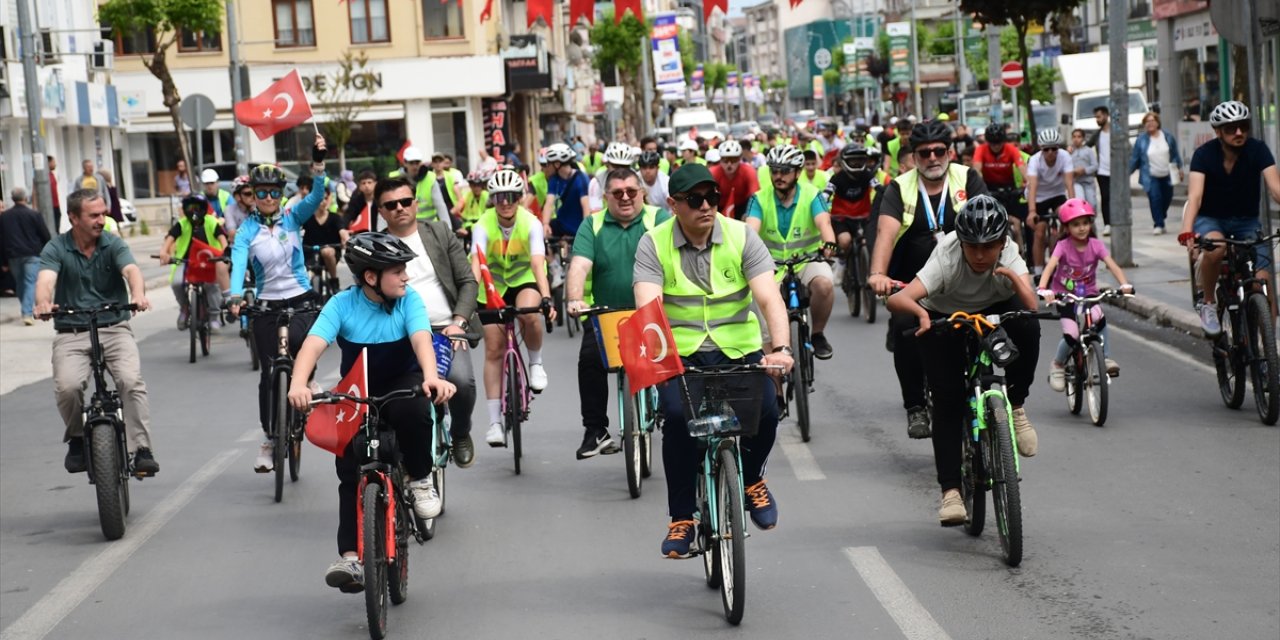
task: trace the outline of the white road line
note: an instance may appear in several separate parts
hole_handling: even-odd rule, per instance
[[[248,430],[235,441],[240,442],[250,442],[259,441],[261,438],[262,431],[260,427],[256,427]]]
[[[780,433],[778,437],[782,450],[798,480],[803,481],[825,480],[826,476],[820,468],[808,446],[801,442],[798,436]]]
[[[893,619],[908,640],[950,640],[950,636],[945,632],[896,574],[875,547],[849,547],[842,550],[886,611]]]
[[[1216,369],[1209,364],[1173,347],[1145,337],[1130,330],[1112,324],[1109,328],[1110,332],[1122,334],[1127,338],[1139,343],[1147,348],[1160,353],[1208,373],[1216,375]]]
[[[224,471],[243,450],[238,448],[225,451],[212,459],[185,481],[135,525],[130,527],[123,539],[107,543],[107,547],[95,556],[87,559],[14,622],[0,633],[0,640],[41,640],[102,584],[177,513],[183,508],[218,475]]]

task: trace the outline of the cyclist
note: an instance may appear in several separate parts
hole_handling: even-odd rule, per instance
[[[476,281],[482,281],[478,254],[483,253],[498,293],[507,305],[522,307],[544,306],[554,321],[555,312],[551,307],[550,287],[547,276],[544,230],[533,214],[518,204],[526,189],[525,181],[513,170],[500,170],[489,180],[488,187],[495,206],[484,213],[472,228],[471,264]],[[501,393],[502,363],[506,348],[506,333],[501,325],[491,324],[484,327],[485,354],[484,379],[490,425],[485,439],[492,448],[506,446],[506,434],[502,424]],[[542,360],[543,327],[537,315],[520,315],[519,322],[528,357],[530,389],[542,392],[549,382]],[[482,287],[479,292],[480,303],[486,302],[486,293]],[[581,177],[575,166],[573,173]]]
[[[966,361],[962,340],[969,339],[958,335],[928,335],[933,320],[960,311],[990,314],[1038,308],[1025,263],[1009,237],[1010,226],[1003,205],[991,195],[979,195],[969,199],[955,217],[955,231],[947,233],[914,280],[888,300],[891,312],[915,316],[920,326],[916,332],[930,352],[925,362],[928,388],[933,402],[933,444],[937,476],[942,492],[939,521],[945,527],[964,523],[967,514],[960,494],[961,470],[961,439],[966,431],[966,398],[965,373],[971,362]],[[1007,388],[1018,451],[1025,458],[1037,453],[1037,436],[1023,408],[1035,373],[1040,339],[1039,324],[1035,318],[1018,318],[1000,325],[1020,355],[1005,368]]]
[[[840,254],[845,255],[849,252],[858,227],[862,227],[868,242],[872,242],[870,230],[865,227],[869,221],[873,202],[888,182],[888,175],[880,168],[880,152],[874,147],[867,147],[856,141],[847,144],[842,148],[838,157],[836,173],[832,176],[826,190],[830,197],[831,222]]]
[[[490,193],[485,189],[490,176],[474,170],[466,176],[469,189],[457,203],[452,210],[453,218],[458,221],[457,227],[459,235],[465,237],[479,218],[489,207]]]
[[[353,194],[344,211],[344,216],[348,230],[354,234],[363,231],[365,226],[370,227],[366,230],[378,230],[377,213],[377,207],[373,200],[374,189],[378,178],[376,173],[367,169],[361,171],[356,177],[357,189]]]
[[[664,210],[644,204],[644,190],[638,175],[628,167],[610,171],[607,176],[606,209],[590,216],[575,238],[567,282],[567,312],[576,315],[590,304],[606,306],[615,309],[636,307],[632,287],[636,249],[643,234],[671,216]],[[608,373],[604,367],[592,323],[584,323],[578,363],[578,383],[582,418],[585,434],[576,456],[579,461],[603,453],[617,452],[608,431]]]
[[[668,160],[662,157],[660,150],[658,138],[647,136],[640,139],[640,152],[637,156],[637,158],[646,153],[654,153],[660,158],[658,166],[658,171],[668,178],[670,171],[670,164]]]
[[[549,181],[555,170],[547,160],[547,148],[539,149],[537,159],[539,169],[530,173],[527,181],[531,192],[526,197],[524,206],[532,211],[541,212],[547,200]]]
[[[409,146],[403,153],[403,166],[388,173],[388,177],[404,177],[414,184],[418,207],[417,217],[421,219],[434,219],[451,209],[444,199],[439,180],[433,170],[437,163],[433,161],[431,165],[424,164],[426,157],[422,150],[415,146]],[[454,187],[452,177],[445,178],[445,183],[450,190]],[[376,212],[371,212],[371,221],[376,216]],[[362,184],[365,178],[361,178]]]
[[[718,149],[722,161],[715,166],[709,168],[717,184],[717,188],[725,200],[721,213],[727,217],[740,219],[745,215],[750,197],[761,189],[754,167],[742,163],[743,148],[737,140],[727,140],[720,145]]]
[[[159,256],[160,264],[169,264],[172,257],[183,259],[188,257],[188,251],[194,238],[221,252],[228,244],[227,235],[220,220],[209,211],[210,203],[197,196],[188,196],[182,199],[183,214],[171,228],[165,238]],[[185,274],[188,264],[172,264],[170,271],[171,286],[180,308],[177,324],[179,331],[188,329],[191,310],[185,293]],[[217,283],[201,285],[210,313],[222,308],[222,291],[229,285],[225,263],[215,263]],[[210,322],[211,328],[218,329],[223,325],[215,313]]]
[[[1037,276],[1044,267],[1047,229],[1047,223],[1038,216],[1039,212],[1052,216],[1067,199],[1075,197],[1073,164],[1070,153],[1063,149],[1060,134],[1056,128],[1052,127],[1040,132],[1037,137],[1039,149],[1031,158],[1026,167],[1026,198],[1028,205],[1027,225],[1032,231],[1032,264]]]
[[[150,308],[143,277],[126,243],[116,234],[103,234],[104,220],[108,217],[109,207],[97,189],[78,189],[69,195],[67,211],[71,230],[56,236],[42,248],[37,279],[34,314],[42,319],[58,307],[90,308],[109,303],[136,304],[141,312]],[[104,359],[121,396],[128,448],[133,456],[133,472],[152,476],[160,470],[151,450],[150,413],[146,386],[141,375],[139,351],[126,312],[99,315],[99,338]],[[66,317],[55,320],[52,348],[52,367],[57,407],[65,426],[63,440],[69,446],[63,465],[70,474],[86,471],[83,431],[84,390],[90,370],[89,318]]]
[[[646,194],[646,204],[660,209],[669,213],[668,203],[667,205],[669,177],[666,172],[662,170],[662,159],[656,151],[646,151],[641,153],[638,159],[639,174],[642,181],[642,186]]]
[[[673,218],[646,233],[637,247],[634,286],[635,303],[640,307],[659,297],[671,322],[676,351],[686,363],[698,366],[751,362],[780,366],[784,374],[793,365],[786,312],[774,275],[774,264],[762,240],[744,223],[716,214],[720,196],[709,170],[699,165],[688,165],[673,172],[670,187]],[[671,520],[661,552],[665,558],[687,558],[695,535],[696,485],[697,471],[702,455],[697,442],[688,434],[680,384],[670,383],[658,387],[664,420],[662,454],[668,489],[668,509]],[[742,478],[746,487],[746,509],[757,528],[770,529],[777,525],[778,507],[764,480],[764,466],[775,441],[778,415],[773,382],[764,381],[760,390],[761,414],[757,435],[741,438]],[[764,355],[759,318],[749,310],[756,302],[775,341],[772,352]]]
[[[974,154],[973,165],[981,177],[990,193],[1000,201],[1011,216],[1011,223],[1014,237],[1018,244],[1022,244],[1021,219],[1026,217],[1023,195],[1024,177],[1026,173],[1026,165],[1022,153],[1016,145],[1008,141],[1008,134],[1003,123],[993,122],[985,129],[985,143],[977,147]]]
[[[798,183],[798,175],[804,162],[804,154],[794,146],[784,145],[772,149],[766,154],[772,180],[751,198],[747,208],[746,224],[758,233],[775,261],[821,250],[828,258],[836,245],[826,202],[814,186]],[[810,307],[813,313],[813,331],[811,338],[815,357],[825,360],[833,356],[833,348],[823,333],[834,303],[834,275],[830,265],[824,261],[805,264],[800,274],[800,280],[810,293]]]
[[[237,176],[233,182],[233,202],[226,207],[222,221],[224,228],[227,232],[229,241],[233,242],[238,228],[248,216],[248,212],[252,210],[254,202],[253,191],[248,175]]]
[[[1280,177],[1273,154],[1260,139],[1250,137],[1250,116],[1248,107],[1237,100],[1218,104],[1210,114],[1210,122],[1216,137],[1197,148],[1192,157],[1187,199],[1183,213],[1183,221],[1178,240],[1194,252],[1196,236],[1212,239],[1232,238],[1244,240],[1257,237],[1261,228],[1259,191],[1262,183],[1273,201],[1280,203]],[[1217,311],[1215,287],[1226,251],[1224,245],[1204,252],[1200,265],[1200,284],[1204,297],[1200,312],[1202,327],[1207,335],[1216,336],[1222,331]],[[1255,245],[1255,266],[1261,279],[1268,278],[1274,261],[1271,244]],[[1277,297],[1273,291],[1271,299],[1274,315]]]
[[[224,218],[226,209],[232,202],[232,193],[220,188],[219,177],[215,169],[204,169],[201,174],[201,178],[203,185],[203,197],[207,200],[215,215],[219,219]]]
[[[705,166],[706,162],[703,158],[699,157],[700,147],[698,141],[688,138],[686,138],[679,143],[678,148],[680,156],[680,165],[685,166],[693,164],[700,164]]]
[[[305,303],[317,301],[305,264],[300,235],[303,224],[314,215],[324,198],[324,161],[326,146],[323,136],[316,134],[312,152],[312,191],[297,203],[288,214],[280,214],[280,201],[287,178],[279,167],[268,164],[258,165],[250,173],[250,183],[254,189],[255,207],[241,226],[232,249],[231,295],[229,304],[232,315],[239,314],[246,270],[252,268],[256,297],[270,309],[296,308]],[[259,418],[265,436],[255,463],[255,472],[268,473],[274,469],[273,455],[274,445],[270,437],[271,366],[263,366],[260,371],[259,392]],[[273,322],[253,322],[255,346],[261,363],[273,362],[277,352],[277,327]],[[293,316],[289,331],[289,350],[295,354],[315,318],[315,313],[299,313]]]
[[[548,194],[543,208],[540,213],[544,236],[561,235],[573,235],[589,210],[589,179],[579,168],[574,160],[575,155],[571,147],[561,142],[548,147],[547,158],[555,173],[548,182]]]
[[[604,164],[592,177],[588,189],[589,213],[593,213],[603,210],[604,206],[605,176],[613,170],[620,168],[630,168],[635,161],[635,157],[630,146],[621,142],[612,142],[607,147],[603,159]]]
[[[821,156],[814,151],[806,150],[804,153],[804,163],[803,168],[798,177],[799,183],[814,186],[819,192],[824,191],[829,181],[830,174],[819,167]]]
[[[908,145],[913,126],[906,118],[902,118],[893,123],[897,136],[891,138],[884,143],[886,154],[884,169],[893,177],[901,176],[908,169],[901,167],[898,154],[901,148]]]
[[[890,182],[876,204],[881,211],[878,217],[868,283],[879,296],[892,294],[893,282],[910,282],[928,259],[943,234],[954,229],[955,215],[967,198],[987,192],[977,170],[949,161],[952,132],[946,123],[930,120],[914,126],[908,147],[913,150],[909,161],[919,165]],[[909,437],[918,439],[930,437],[930,417],[926,405],[923,364],[917,340],[901,335],[913,323],[910,314],[892,314],[889,322],[888,337],[907,415]],[[921,208],[924,215],[916,215]]]
[[[315,215],[304,223],[302,227],[303,250],[306,261],[310,263],[317,258],[312,246],[333,245],[345,245],[350,236],[346,223],[339,213],[331,213],[325,205],[331,198],[328,194],[317,208]],[[319,261],[323,264],[324,272],[329,282],[329,289],[336,292],[339,288],[337,269],[337,262],[341,255],[341,246],[335,247],[322,247],[319,252]]]
[[[378,396],[409,387],[421,387],[426,396],[387,402],[379,417],[394,426],[413,498],[413,509],[418,518],[434,518],[440,514],[443,504],[431,477],[430,432],[425,426],[432,420],[430,401],[442,405],[455,393],[454,385],[438,377],[429,319],[423,301],[409,285],[405,264],[416,256],[400,239],[384,233],[374,232],[355,235],[346,247],[346,261],[359,285],[336,294],[324,307],[299,350],[288,399],[297,411],[308,412],[312,394],[307,382],[324,350],[336,341],[342,353],[340,372],[344,377],[366,349],[367,395]],[[326,570],[325,582],[347,594],[363,591],[363,573],[357,553],[357,506],[360,472],[354,438],[335,462],[339,485],[339,522],[337,541],[340,558]]]

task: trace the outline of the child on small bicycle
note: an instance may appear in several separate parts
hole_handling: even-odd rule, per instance
[[[1051,256],[1039,281],[1039,293],[1047,302],[1053,302],[1057,295],[1068,293],[1083,297],[1095,295],[1099,292],[1096,275],[1098,263],[1102,262],[1120,283],[1122,290],[1132,290],[1121,268],[1109,254],[1105,244],[1097,238],[1093,222],[1095,213],[1091,205],[1081,198],[1073,198],[1064,202],[1057,211],[1063,226]],[[1060,313],[1063,335],[1050,366],[1048,381],[1052,390],[1060,392],[1065,388],[1064,364],[1071,353],[1071,341],[1079,340],[1080,332],[1074,308],[1070,306],[1061,306]],[[1102,338],[1105,363],[1108,375],[1115,376],[1119,374],[1119,365],[1111,358],[1107,327],[1101,306],[1096,304],[1088,310],[1095,325],[1099,327]]]
[[[431,476],[433,461],[430,454],[431,401],[443,405],[455,392],[455,386],[438,376],[429,321],[422,299],[407,284],[406,264],[417,256],[403,241],[387,233],[369,232],[356,235],[346,244],[346,261],[359,287],[351,287],[334,296],[324,306],[297,355],[288,401],[297,411],[309,411],[312,394],[307,382],[327,346],[336,340],[342,352],[340,372],[345,377],[363,349],[367,349],[367,395],[380,396],[396,390],[421,386],[424,396],[386,402],[379,416],[394,427],[413,495],[413,508],[416,516],[426,519],[439,516],[443,504]],[[357,493],[360,475],[359,460],[352,442],[336,461],[340,501],[337,539],[340,558],[327,569],[325,583],[346,593],[363,592],[363,570],[357,554]]]

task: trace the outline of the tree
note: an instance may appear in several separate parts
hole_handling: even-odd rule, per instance
[[[695,45],[689,32],[681,28],[678,35],[678,45],[681,58],[682,68],[686,84],[692,83],[692,76],[696,69],[696,58]]]
[[[371,99],[376,91],[373,75],[367,68],[369,58],[363,49],[358,55],[347,50],[339,61],[339,71],[325,77],[325,83],[312,89],[316,92],[318,104],[323,106],[328,116],[328,121],[320,125],[330,145],[337,148],[339,156],[339,170],[346,170],[346,147],[356,126],[356,118],[371,105]]]
[[[728,73],[737,68],[726,63],[713,63],[704,64],[704,86],[707,93],[707,103],[714,111],[715,105],[715,96],[717,92],[726,90],[728,82]],[[727,96],[723,112],[728,114]],[[727,114],[723,118],[728,119]]]
[[[1054,83],[1060,79],[1060,72],[1056,67],[1049,65],[1024,65],[1026,80],[1025,86],[1030,88],[1029,99],[1051,104],[1055,99]],[[984,82],[989,80],[987,61],[987,46],[985,37],[977,40],[965,51],[967,66],[977,82]],[[1000,60],[1009,60],[1018,56],[1018,35],[1013,27],[1005,26],[1000,33]],[[1011,100],[1011,90],[1002,86],[1002,98]]]
[[[180,115],[181,96],[168,67],[168,53],[183,31],[191,33],[209,33],[220,32],[222,28],[223,3],[219,0],[110,0],[99,7],[99,22],[110,26],[114,36],[154,30],[156,38],[154,52],[139,54],[143,64],[161,83],[163,103],[169,111],[177,136],[180,156],[194,174],[199,163],[192,162],[187,136]]]
[[[644,115],[640,105],[643,92],[641,67],[643,56],[648,53],[642,42],[646,43],[651,25],[638,19],[632,14],[625,15],[620,23],[615,24],[614,12],[610,9],[590,28],[590,39],[595,48],[594,66],[598,69],[615,69],[620,87],[624,87],[623,130],[628,130],[634,134],[644,126]]]

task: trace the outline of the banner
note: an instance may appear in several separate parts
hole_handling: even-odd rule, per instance
[[[759,79],[749,72],[744,77],[747,102],[755,104],[764,104],[764,94]]]
[[[892,83],[905,82],[911,82],[913,75],[911,63],[911,50],[910,46],[911,22],[895,22],[884,25],[889,36],[890,67],[888,80]]]
[[[679,27],[674,13],[664,13],[655,16],[651,39],[655,87],[663,99],[683,99],[686,86],[678,41]]]
[[[691,75],[690,84],[690,104],[697,104],[706,102],[706,98],[703,81],[704,79],[703,64],[698,64]]]
[[[875,49],[875,37],[855,37],[851,43],[847,42],[843,45],[846,62],[845,66],[842,70],[841,91],[858,90],[877,87],[876,79],[870,75],[867,67],[868,61]]]
[[[482,108],[483,124],[485,135],[485,149],[501,146],[506,150],[510,140],[510,131],[507,119],[508,106],[506,99],[482,99]]]

